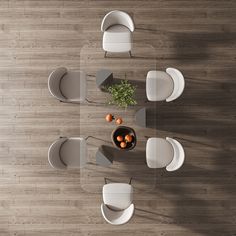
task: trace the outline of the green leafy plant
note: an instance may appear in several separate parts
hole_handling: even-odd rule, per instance
[[[109,104],[117,105],[119,107],[126,108],[131,105],[136,105],[137,103],[136,99],[135,101],[135,96],[136,86],[135,86],[131,84],[126,80],[121,80],[121,83],[112,85],[107,88],[109,93],[111,94],[111,99],[109,102]]]

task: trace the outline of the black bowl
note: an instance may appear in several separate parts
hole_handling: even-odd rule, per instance
[[[116,147],[122,150],[129,150],[133,149],[136,145],[136,136],[135,132],[132,128],[124,126],[118,126],[112,133],[112,141],[115,147]],[[132,140],[131,142],[127,142],[127,144],[126,148],[122,148],[120,147],[120,143],[121,142],[117,141],[117,136],[122,136],[123,138],[124,139],[126,135],[130,135],[132,136]]]

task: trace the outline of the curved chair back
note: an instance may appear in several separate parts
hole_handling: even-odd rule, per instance
[[[133,32],[135,27],[132,18],[125,12],[117,10],[115,10],[106,14],[102,21],[101,27],[101,31],[103,32],[107,30],[110,26],[117,25],[123,25],[127,27],[131,32]]]
[[[183,147],[177,140],[167,137],[166,139],[172,146],[174,150],[174,155],[173,159],[169,165],[166,168],[167,171],[173,171],[177,170],[183,165],[185,158],[185,153]]]
[[[166,100],[168,102],[172,101],[178,98],[183,93],[185,85],[185,82],[184,77],[180,71],[174,68],[167,68],[166,71],[166,73],[170,75],[173,80],[174,84],[174,89],[172,93]]]
[[[107,222],[113,225],[121,225],[127,223],[132,217],[134,213],[134,204],[132,204],[127,208],[124,210],[120,211],[116,211],[112,210],[109,208],[104,204],[102,204],[101,207],[101,211],[104,218]]]
[[[66,142],[67,138],[60,138],[50,145],[48,152],[48,159],[50,166],[56,169],[66,169],[66,165],[62,160],[60,156],[60,150],[63,144]]]
[[[61,67],[56,69],[49,75],[48,82],[48,87],[50,94],[59,100],[64,101],[66,100],[64,96],[62,94],[60,90],[60,83],[63,76],[67,73],[67,69],[63,67]]]

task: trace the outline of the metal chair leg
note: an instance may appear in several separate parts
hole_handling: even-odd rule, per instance
[[[85,101],[86,99],[87,103],[92,104],[104,105],[108,104],[104,102],[105,103],[101,102],[92,101],[86,98]]]
[[[107,178],[104,178],[104,181],[106,185],[107,183]]]
[[[86,98],[85,100],[89,103],[94,103],[94,102]]]
[[[86,98],[85,100],[89,103],[92,104],[104,104],[102,103],[97,102],[93,101],[92,101]]]
[[[133,177],[131,177],[129,183],[130,184],[131,184]]]
[[[132,57],[131,51],[130,50],[129,53],[131,59]]]
[[[86,75],[89,77],[96,77],[96,75],[88,74]]]
[[[105,51],[104,58],[108,57],[107,56],[107,51]]]

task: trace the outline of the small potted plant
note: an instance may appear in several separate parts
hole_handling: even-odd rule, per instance
[[[129,106],[138,104],[137,103],[136,99],[135,101],[135,96],[136,86],[133,85],[126,80],[121,80],[121,82],[116,84],[114,84],[108,87],[107,89],[111,96],[111,98],[109,102],[109,104],[116,105],[121,108],[126,108]]]

